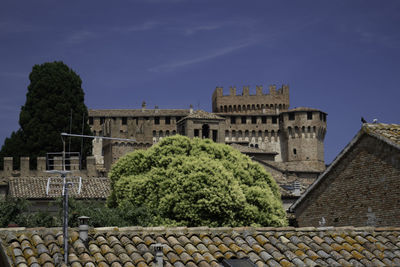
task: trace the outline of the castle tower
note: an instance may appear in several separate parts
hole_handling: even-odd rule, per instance
[[[326,131],[326,113],[316,109],[306,108],[297,108],[295,109],[289,110],[280,114],[280,129],[282,133],[281,148],[283,160],[289,162],[308,162],[308,164],[314,168],[318,168],[325,169],[324,156],[324,139]]]

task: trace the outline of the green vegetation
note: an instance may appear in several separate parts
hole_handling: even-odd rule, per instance
[[[83,130],[84,134],[90,134],[90,128],[87,122],[88,112],[86,105],[84,103],[84,93],[81,87],[82,82],[79,76],[66,65],[62,62],[53,62],[34,66],[29,76],[30,81],[26,98],[26,103],[21,109],[19,121],[20,128],[17,132],[13,132],[10,138],[6,138],[0,152],[0,160],[6,156],[10,156],[14,157],[14,167],[18,167],[20,156],[30,156],[33,164],[35,158],[39,156],[45,156],[46,152],[57,152],[62,151],[62,143],[60,135],[61,132],[69,132],[70,126],[70,116],[72,111],[72,121],[71,128],[73,133],[81,133],[83,118],[84,116]],[[71,151],[81,151],[81,140],[74,137],[71,141]],[[83,154],[86,155],[91,149],[91,144],[90,140],[86,139],[83,144]]]
[[[217,144],[207,139],[191,139],[182,136],[166,137],[158,144],[145,151],[139,150],[122,157],[112,168],[110,173],[112,192],[108,202],[108,206],[123,210],[136,210],[143,209],[145,221],[140,221],[140,225],[158,225],[215,226],[283,226],[287,224],[285,215],[280,198],[279,188],[273,179],[261,166],[231,147],[223,144]]]
[[[26,200],[9,198],[4,200],[0,200],[0,227],[6,227],[11,224],[15,224],[22,227],[62,227],[62,200],[61,198],[50,204],[50,206],[54,205],[58,209],[58,213],[54,214],[47,211],[29,212],[30,208],[30,203]],[[139,221],[131,220],[136,217],[140,218],[140,211],[129,210],[131,211],[112,209],[105,206],[104,202],[100,201],[76,200],[70,197],[69,202],[69,227],[78,227],[78,217],[83,215],[91,217],[90,218],[89,224],[94,227],[115,226],[127,226],[134,222],[136,226]]]

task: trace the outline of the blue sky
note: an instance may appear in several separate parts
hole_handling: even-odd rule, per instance
[[[265,89],[271,84],[290,84],[291,107],[305,106],[318,108],[328,113],[328,129],[325,141],[325,162],[330,163],[361,127],[360,117],[364,116],[369,121],[375,118],[384,123],[399,123],[400,75],[400,1],[369,1],[365,0],[337,1],[284,1],[254,0],[250,1],[192,0],[61,1],[40,0],[34,1],[3,1],[0,5],[0,143],[15,130],[19,129],[18,120],[20,108],[24,103],[29,82],[28,76],[33,65],[61,59],[82,77],[87,108],[139,108],[142,101],[146,101],[151,109],[157,104],[160,108],[188,108],[191,103],[196,108],[211,111],[211,95],[216,86],[223,86],[227,93],[230,85],[239,88],[249,85],[254,94],[256,85],[263,85]]]

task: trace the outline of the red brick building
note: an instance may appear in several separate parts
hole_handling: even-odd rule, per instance
[[[390,124],[363,124],[362,128],[353,139],[335,159],[332,163],[294,204],[290,207],[290,211],[294,212],[299,226],[317,226],[321,225],[328,226],[400,226],[400,125]]]

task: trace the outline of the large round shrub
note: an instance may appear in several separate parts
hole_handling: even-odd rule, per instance
[[[252,225],[267,226],[282,226],[286,224],[286,218],[280,198],[279,188],[271,176],[258,164],[228,145],[214,143],[208,139],[189,138],[182,136],[172,136],[164,139],[158,144],[145,151],[137,150],[119,159],[113,166],[110,173],[112,192],[108,200],[108,205],[120,208],[145,209],[147,213],[146,223],[152,225],[218,226],[248,226]]]

